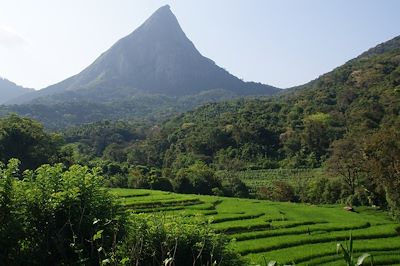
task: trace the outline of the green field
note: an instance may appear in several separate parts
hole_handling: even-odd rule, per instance
[[[238,171],[236,173],[240,180],[241,180],[249,187],[250,193],[254,195],[259,188],[265,186],[269,186],[275,181],[284,181],[288,183],[293,185],[297,183],[308,183],[309,181],[319,177],[326,176],[326,175],[321,168],[317,168],[313,169],[272,169],[250,170]]]
[[[133,189],[112,189],[111,192],[116,195],[125,207],[135,212],[162,212],[168,215],[175,215],[191,217],[195,215],[202,215],[212,220],[212,226],[216,231],[225,233],[235,239],[234,248],[253,263],[264,265],[264,261],[276,260],[282,263],[296,263],[296,265],[343,265],[342,257],[336,254],[336,244],[349,238],[350,231],[355,239],[354,244],[357,255],[366,252],[373,254],[376,265],[400,265],[400,224],[396,223],[387,216],[385,212],[369,208],[359,208],[354,212],[348,212],[343,210],[342,206],[335,205],[329,206],[320,206],[290,203],[281,203],[259,200],[193,195],[186,195],[167,192]]]

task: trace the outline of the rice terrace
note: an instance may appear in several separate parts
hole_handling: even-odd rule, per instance
[[[307,266],[353,266],[400,265],[400,0],[394,0],[190,0],[57,0],[3,0],[0,5],[0,266]]]
[[[277,261],[287,264],[295,263],[297,265],[335,265],[342,260],[342,255],[337,253],[336,247],[337,243],[347,241],[351,232],[354,240],[355,254],[359,256],[366,252],[373,254],[375,265],[400,265],[400,253],[396,252],[400,249],[400,226],[387,216],[385,212],[368,207],[359,208],[353,212],[344,211],[342,206],[337,205],[327,206],[318,206],[306,204],[282,203],[251,199],[243,199],[197,195],[186,195],[160,191],[133,189],[111,189],[112,194],[118,196],[120,203],[133,212],[138,213],[162,213],[162,215],[191,217],[200,216],[210,221],[212,228],[219,232],[228,234],[234,241],[233,245],[239,253],[250,259],[254,264],[264,265],[265,261]]]

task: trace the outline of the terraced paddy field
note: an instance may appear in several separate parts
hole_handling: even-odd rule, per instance
[[[341,255],[336,255],[336,244],[347,240],[351,231],[353,236],[355,251],[357,256],[367,252],[374,256],[375,265],[400,265],[400,225],[389,218],[385,212],[369,208],[359,208],[354,212],[343,211],[343,206],[336,205],[328,206],[318,206],[303,204],[270,202],[261,200],[178,194],[169,192],[132,189],[111,189],[112,193],[118,197],[122,205],[134,212],[162,212],[168,215],[185,216],[189,219],[195,215],[201,215],[211,220],[213,228],[217,231],[226,234],[235,240],[234,247],[254,264],[265,265],[265,261],[275,260],[281,263],[294,263],[298,265],[344,265]]]
[[[314,169],[272,169],[252,170],[248,170],[240,171],[236,172],[240,180],[242,180],[249,188],[251,194],[255,195],[256,192],[260,187],[269,186],[275,181],[283,181],[293,185],[295,185],[299,182],[304,183],[309,183],[309,181],[317,178],[326,176],[322,168],[316,168]],[[221,170],[220,173],[224,173]]]

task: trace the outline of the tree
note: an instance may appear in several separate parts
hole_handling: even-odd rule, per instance
[[[60,149],[63,141],[61,135],[46,133],[43,127],[40,123],[28,118],[24,118],[13,114],[1,119],[0,120],[0,157],[1,161],[6,162],[12,158],[17,158],[21,161],[20,170],[30,169],[34,169],[42,164],[56,162],[59,160]]]
[[[361,146],[355,138],[348,137],[343,139],[334,141],[331,147],[332,153],[330,157],[327,161],[327,166],[330,171],[336,175],[341,176],[343,180],[347,185],[351,195],[354,195],[357,184],[358,185],[360,177],[362,174],[363,159]]]
[[[201,194],[212,195],[213,193],[212,189],[216,187],[221,187],[221,185],[214,173],[214,170],[201,161],[197,161],[196,163],[192,165],[187,168],[182,169],[178,171],[177,176],[178,178],[187,177],[190,181],[194,189],[194,193]]]
[[[368,137],[364,145],[365,166],[369,174],[370,174],[375,178],[377,182],[382,182],[384,186],[386,194],[386,199],[393,214],[397,219],[400,219],[400,133],[397,129],[393,128],[391,129],[384,129],[377,132]]]
[[[318,161],[320,161],[322,157],[326,155],[330,144],[334,138],[331,126],[331,115],[319,112],[308,116],[304,118],[304,129],[302,137],[305,146],[308,152],[316,155]]]
[[[293,187],[288,183],[284,181],[274,181],[271,185],[262,187],[260,188],[259,189],[257,193],[259,198],[264,199],[266,199],[274,201],[281,201],[285,202],[288,201],[293,202],[297,202],[298,200],[297,196],[294,191]]]
[[[14,181],[17,177],[19,161],[13,158],[5,167],[0,161],[0,248],[0,261],[6,265],[11,265],[13,261],[12,259],[14,255],[19,253],[19,247],[18,243],[22,236],[22,221],[15,214],[16,211],[20,209],[20,207],[15,199],[16,199],[15,183]]]

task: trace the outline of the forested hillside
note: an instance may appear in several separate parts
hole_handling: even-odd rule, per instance
[[[378,130],[393,128],[399,128],[400,96],[400,45],[386,45],[388,49],[379,49],[380,53],[367,53],[309,83],[278,97],[258,100],[240,100],[206,105],[170,120],[163,125],[158,140],[164,144],[165,150],[158,160],[159,164],[168,167],[179,162],[182,156],[197,158],[225,167],[235,166],[235,161],[240,161],[246,167],[253,165],[260,167],[313,167],[321,165],[329,155],[329,148],[334,140],[352,136],[363,137]],[[387,43],[398,43],[399,37]]]
[[[324,175],[317,174],[315,178],[293,182],[271,182],[258,188],[255,196],[268,199],[324,203],[347,202],[353,204],[388,206],[398,213],[398,189],[388,190],[389,187],[397,187],[399,158],[400,96],[400,50],[397,38],[384,44],[305,85],[292,89],[286,93],[272,98],[258,99],[242,99],[217,103],[207,104],[195,110],[184,113],[161,124],[142,123],[129,125],[130,134],[137,137],[125,138],[116,125],[98,124],[81,128],[66,131],[65,135],[82,162],[101,166],[110,178],[110,185],[171,190],[188,193],[246,196],[250,193],[243,183],[243,171],[270,169],[276,168],[303,169],[324,168]],[[109,137],[101,138],[101,150],[89,143],[98,143],[98,135],[89,132],[108,132]],[[267,191],[280,191],[273,194]]]
[[[68,127],[97,122],[103,120],[128,120],[160,122],[182,112],[187,111],[206,103],[215,102],[236,98],[239,96],[226,90],[220,89],[205,91],[195,95],[180,97],[171,97],[163,95],[156,95],[142,94],[133,96],[122,89],[117,92],[99,93],[94,94],[91,92],[80,92],[60,93],[54,98],[41,98],[40,102],[16,105],[4,105],[0,106],[0,116],[5,116],[11,113],[16,113],[22,116],[26,116],[40,121],[48,128],[54,130],[60,130]]]

